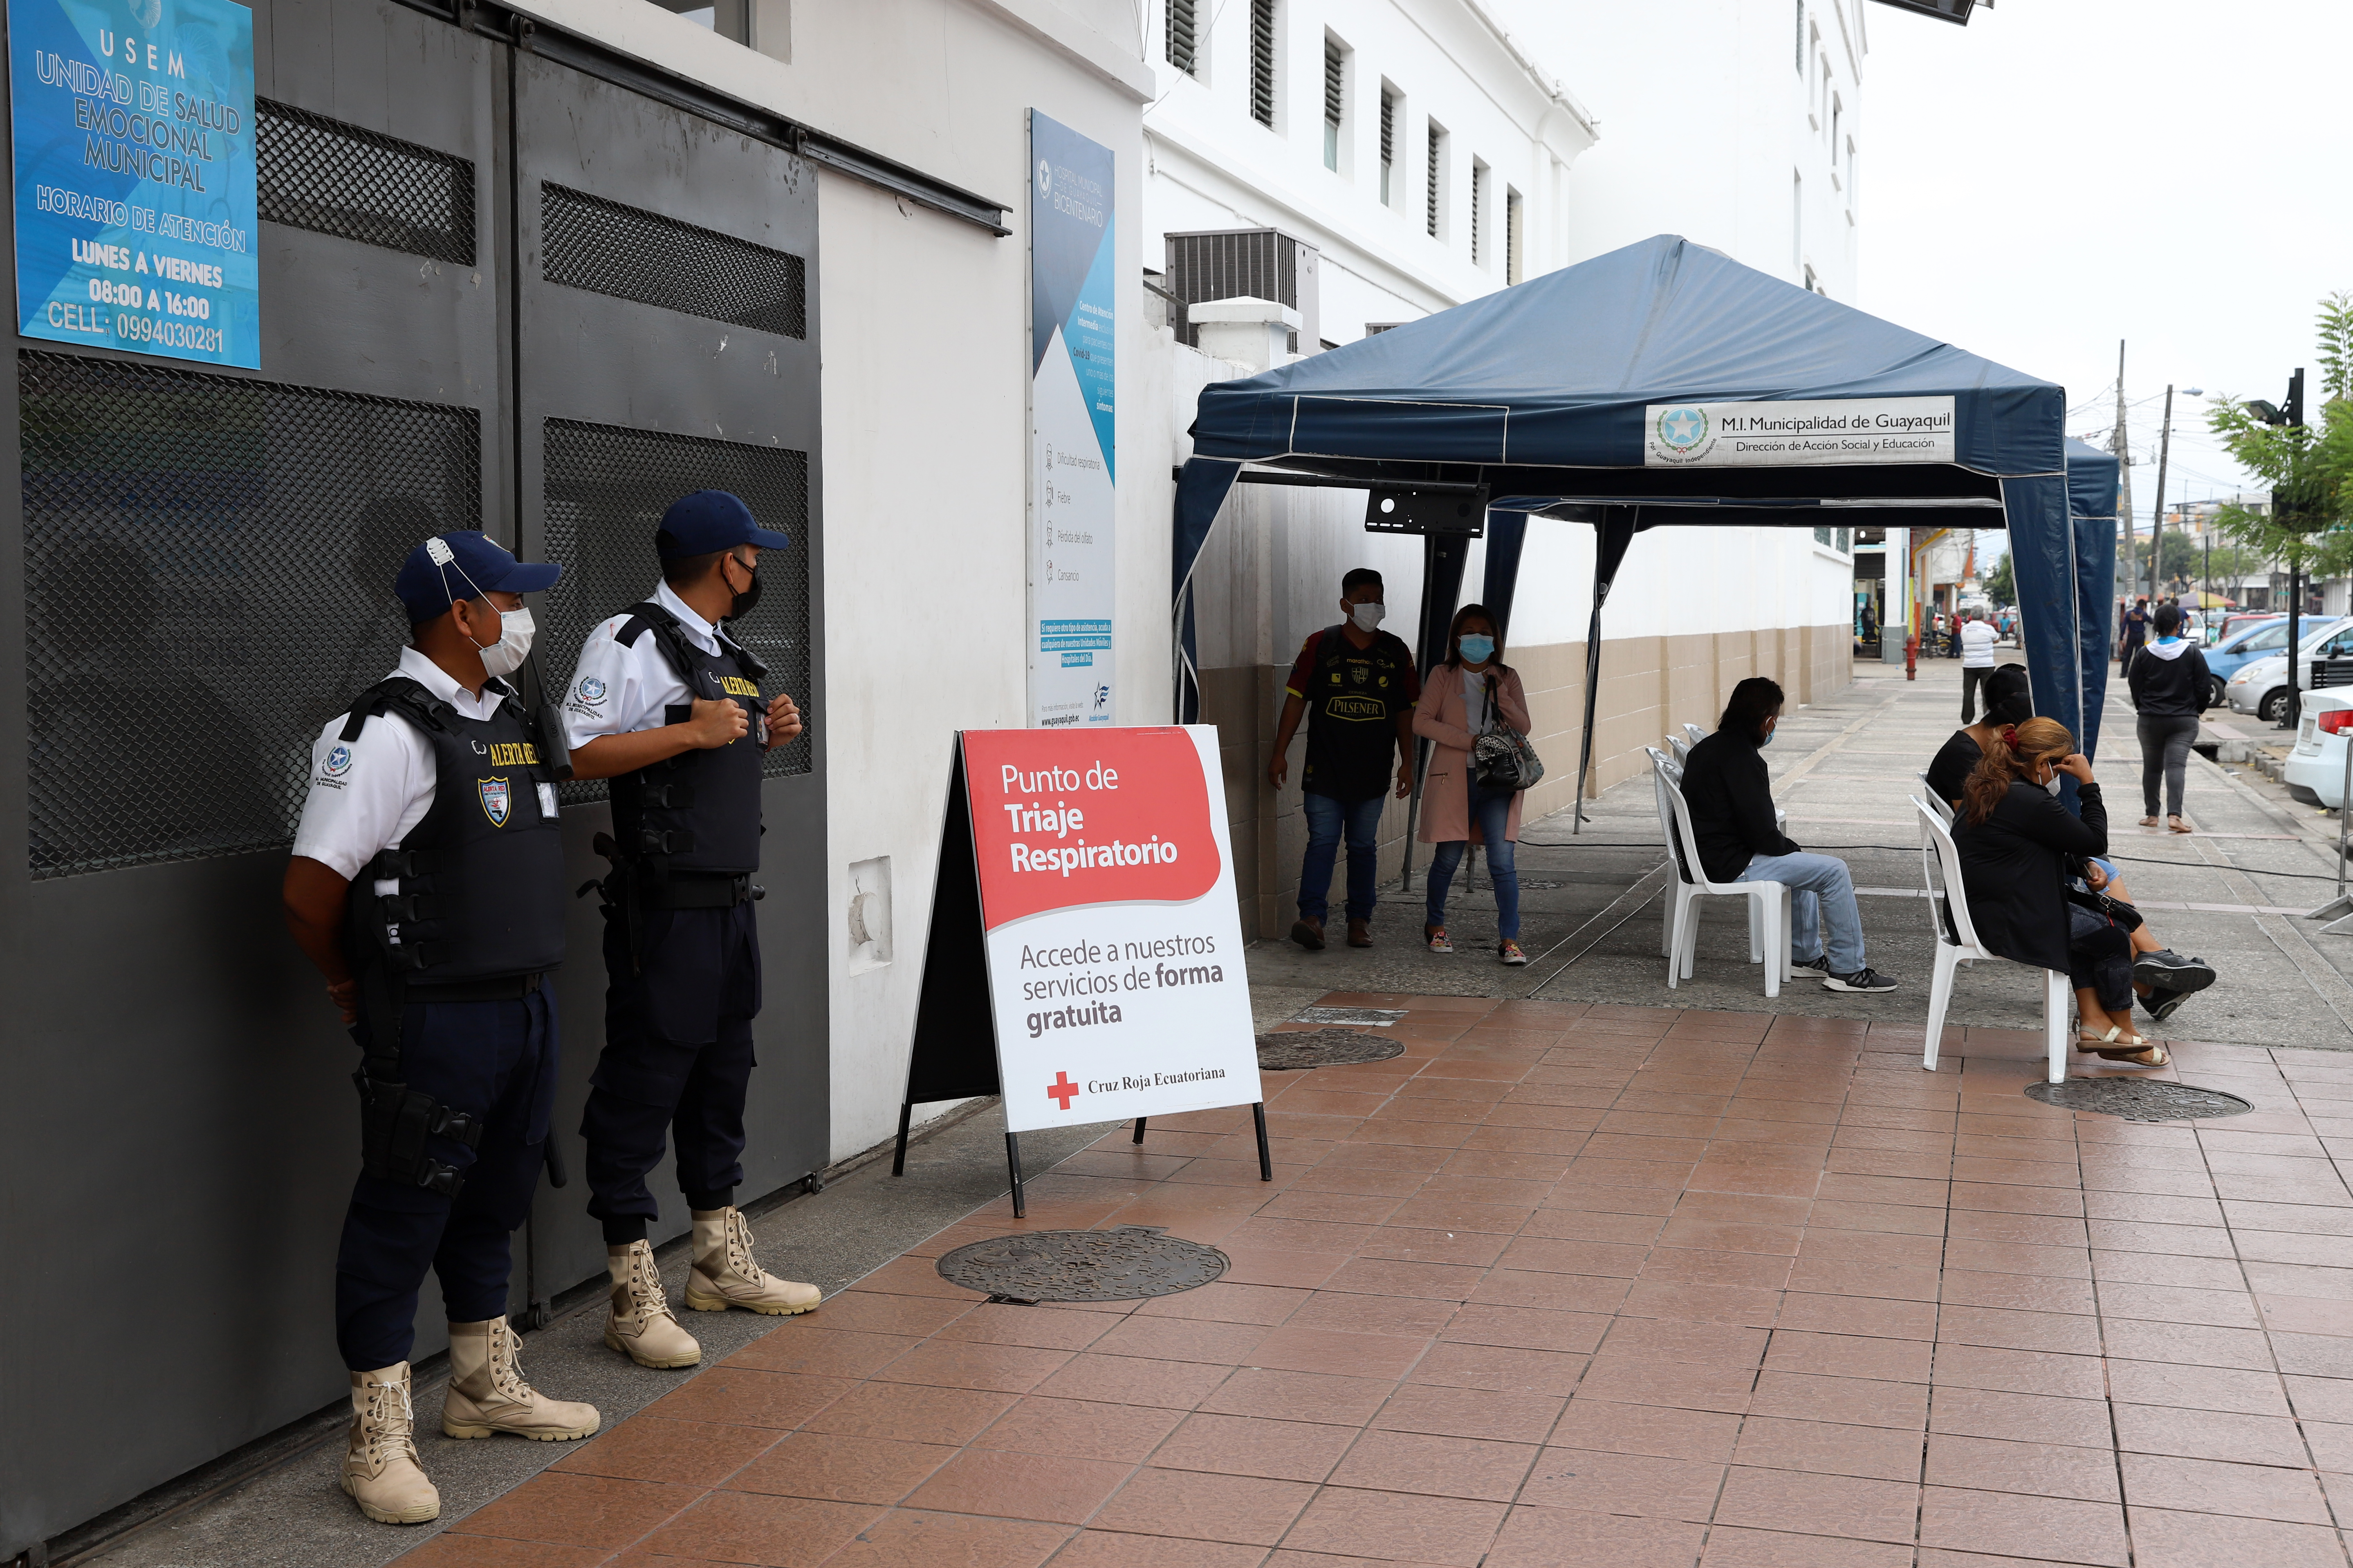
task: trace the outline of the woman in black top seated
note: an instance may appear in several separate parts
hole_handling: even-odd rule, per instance
[[[1986,748],[2031,718],[2032,710],[2027,671],[2020,665],[1999,668],[1983,686],[1987,708],[1983,721],[1955,731],[1933,760],[1926,773],[1926,786],[1957,814],[1961,809],[1965,783],[1984,756]],[[2200,959],[2173,952],[2144,921],[2130,931],[2134,990],[2155,1020],[2168,1019],[2192,994],[2213,984],[2216,972]],[[2084,877],[2088,889],[2128,905],[2134,901],[2112,862],[2094,858],[2086,865]]]
[[[2097,895],[2074,895],[2068,883],[2083,873],[2086,860],[2106,851],[2107,816],[2088,761],[2075,752],[2073,734],[2053,720],[2035,718],[2017,726],[2009,740],[1995,735],[1966,783],[1956,835],[1969,914],[1981,944],[2002,957],[2069,974],[2076,993],[2080,1026],[2076,1048],[2134,1066],[2162,1067],[2170,1059],[2164,1047],[2131,1032],[2133,975],[2128,925],[2139,922],[2128,905],[2104,911],[2084,906]],[[2063,773],[2079,781],[2080,820],[2061,803],[2057,792]]]

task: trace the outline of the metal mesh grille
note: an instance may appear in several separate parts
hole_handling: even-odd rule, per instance
[[[35,879],[262,849],[289,842],[308,783],[309,747],[320,726],[393,666],[408,630],[389,585],[404,554],[429,532],[480,526],[480,432],[476,410],[403,402],[114,361],[27,351],[20,354],[27,669],[29,863]]]
[[[543,272],[549,281],[703,318],[794,338],[806,336],[805,260],[798,256],[546,182],[541,185]]]
[[[272,100],[256,99],[258,215],[267,220],[465,266],[476,260],[475,174],[472,162]]]
[[[816,712],[811,688],[808,477],[807,454],[794,450],[550,418],[544,426],[545,558],[565,564],[565,575],[544,597],[548,646],[571,657],[597,623],[651,595],[660,578],[653,541],[661,515],[680,496],[702,489],[725,489],[744,499],[761,525],[786,532],[794,545],[761,555],[762,598],[754,613],[730,626],[730,634],[769,666],[763,692],[789,691],[811,728],[794,742],[767,752],[762,771],[770,777],[810,772]],[[607,786],[600,782],[564,784],[566,802],[605,799]],[[564,679],[569,669],[550,668],[551,679]]]

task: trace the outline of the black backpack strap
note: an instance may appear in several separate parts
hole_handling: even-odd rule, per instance
[[[358,739],[368,719],[396,710],[423,730],[437,731],[447,729],[440,715],[452,710],[411,677],[394,676],[366,689],[352,703],[340,739],[346,744]]]
[[[651,631],[669,665],[691,695],[694,689],[694,652],[674,614],[653,602],[640,602],[624,613],[630,616],[616,635],[616,642],[624,647],[633,647],[647,631]]]

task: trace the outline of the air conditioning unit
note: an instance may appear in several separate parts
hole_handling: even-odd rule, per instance
[[[1267,299],[1295,309],[1301,317],[1300,330],[1288,335],[1287,348],[1293,353],[1319,342],[1319,252],[1316,247],[1270,227],[1166,234],[1166,287],[1187,305],[1240,297]]]
[[[1879,0],[1882,4],[1966,26],[1975,5],[1981,5],[1991,10],[1994,0]]]

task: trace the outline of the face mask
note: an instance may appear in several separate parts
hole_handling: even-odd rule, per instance
[[[532,647],[534,628],[531,611],[524,608],[501,614],[501,635],[497,643],[479,648],[485,673],[491,677],[501,678],[512,674],[522,667]]]
[[[2063,774],[2054,768],[2052,778],[2041,786],[2050,795],[2055,797],[2061,794]]]
[[[732,608],[726,619],[739,620],[752,613],[761,600],[762,583],[756,567],[745,568],[750,578],[750,584],[746,589],[734,595]],[[741,560],[730,557],[738,567],[742,565]]]
[[[1378,603],[1360,603],[1351,607],[1350,614],[1355,626],[1361,631],[1370,633],[1377,629],[1385,616],[1385,606]]]
[[[1466,634],[1458,640],[1461,658],[1472,664],[1483,664],[1493,656],[1495,649],[1494,638],[1478,634]]]
[[[1767,730],[1758,742],[1758,746],[1760,750],[1770,745],[1777,731],[1773,730]]]

